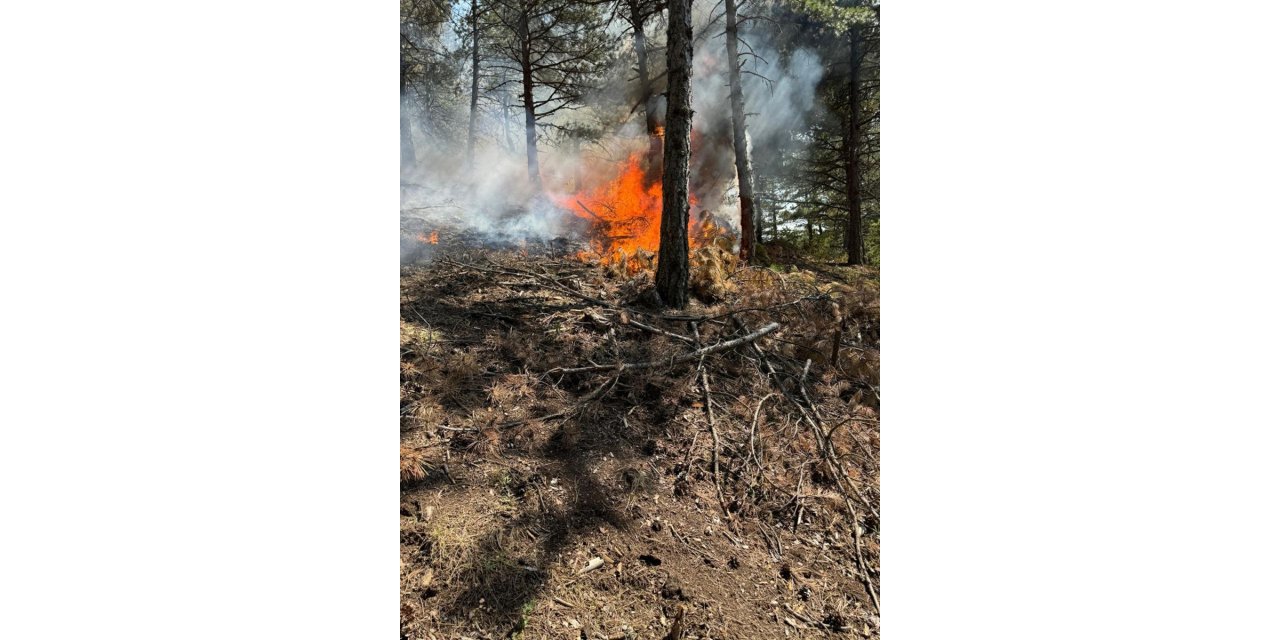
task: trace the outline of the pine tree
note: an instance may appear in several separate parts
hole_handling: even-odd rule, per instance
[[[598,73],[613,39],[604,29],[607,18],[603,11],[604,3],[578,0],[495,0],[489,17],[506,33],[496,48],[505,59],[498,67],[517,74],[524,117],[526,157],[530,184],[538,194],[543,191],[537,146],[538,137],[537,126],[545,119],[562,110],[578,108],[585,92],[591,88],[590,82]]]
[[[662,211],[658,263],[655,280],[658,295],[669,307],[682,308],[688,305],[689,266],[688,262],[689,174],[690,139],[693,115],[691,101],[692,41],[691,0],[671,0],[668,10],[667,58],[668,78],[666,125],[664,141]]]

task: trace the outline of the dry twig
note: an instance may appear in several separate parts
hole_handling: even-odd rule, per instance
[[[695,360],[704,356],[728,350],[749,343],[754,345],[755,341],[779,329],[780,324],[773,322],[752,333],[735,339],[715,344],[669,360],[664,360],[635,363],[621,363],[568,368],[558,368],[550,370],[547,374],[560,374],[608,371],[625,371],[666,366],[672,366]]]

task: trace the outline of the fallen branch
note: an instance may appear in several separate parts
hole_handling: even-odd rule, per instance
[[[850,512],[854,514],[853,526],[855,535],[855,558],[868,593],[871,597],[873,605],[878,615],[880,613],[880,609],[878,597],[878,589],[873,582],[871,578],[869,568],[862,552],[862,530],[860,524],[857,519],[857,514],[850,503],[849,507]],[[850,502],[846,497],[846,503]]]
[[[571,412],[567,411],[560,411],[554,413],[507,422],[496,425],[497,429],[504,429],[529,423],[537,421],[550,420],[566,416]]]
[[[715,344],[669,360],[663,360],[634,363],[621,363],[569,368],[558,368],[550,370],[546,374],[560,374],[611,371],[623,372],[632,370],[652,368],[663,366],[672,366],[699,359],[704,356],[729,350],[745,344],[752,344],[759,339],[780,329],[781,325],[773,321],[755,332],[735,339]]]
[[[719,505],[726,518],[731,520],[731,516],[728,510],[722,487],[719,461],[720,439],[716,426],[705,365],[705,355],[699,359],[698,372],[704,396],[704,404],[708,420],[709,428],[713,438],[712,449],[712,469]],[[695,323],[693,329],[695,336],[695,340],[701,341]]]
[[[758,455],[755,446],[755,435],[758,427],[760,414],[764,404],[771,398],[777,394],[769,393],[760,400],[754,413],[751,425],[748,444],[750,456],[753,458],[763,472],[763,464],[762,457]],[[761,444],[763,447],[763,439]]]
[[[821,425],[821,418],[809,398],[803,383],[812,362],[807,360],[800,381],[800,390],[807,407],[794,397],[786,388],[780,376],[770,361],[766,353],[756,344],[752,343],[751,347],[785,398],[792,404],[803,419],[812,429],[819,452],[835,469],[835,478],[837,487],[841,492],[852,520],[855,531],[855,560],[858,564],[859,574],[872,600],[872,604],[878,614],[880,610],[877,589],[866,566],[861,547],[861,530],[858,524],[859,515],[852,503],[850,494],[855,492],[849,483],[847,474],[831,444],[825,437],[829,433],[824,431]],[[735,317],[733,321],[739,328],[743,327],[741,320]]]
[[[785,609],[801,621],[813,627],[821,629],[825,628],[825,625],[809,617],[793,608],[789,603],[782,603]]]
[[[583,210],[598,221],[602,223],[606,223],[606,221],[589,208],[580,200],[574,200],[579,206]]]
[[[672,332],[667,331],[641,323],[633,319],[628,318],[624,321],[620,320],[621,324],[634,327],[648,332],[673,338],[692,345],[697,343],[692,338]]]

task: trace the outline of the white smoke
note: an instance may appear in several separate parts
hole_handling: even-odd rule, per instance
[[[751,156],[758,172],[761,154],[773,154],[817,107],[814,100],[816,88],[823,74],[823,65],[818,55],[806,49],[798,49],[785,57],[770,42],[769,35],[752,29],[754,22],[741,20],[750,10],[739,6],[739,53],[748,140]],[[738,225],[738,200],[728,80],[728,61],[723,2],[695,2],[695,34],[704,29],[708,36],[697,43],[694,54],[693,101],[694,111],[694,129],[714,151],[695,154],[692,179],[708,202],[713,195],[721,201],[717,215]]]
[[[402,217],[420,220],[425,225],[466,229],[497,240],[550,240],[574,232],[577,216],[555,204],[555,196],[571,194],[586,180],[615,174],[621,161],[646,145],[642,114],[622,84],[634,80],[634,55],[628,50],[621,52],[609,83],[587,100],[588,108],[558,114],[546,124],[603,131],[603,137],[574,144],[541,128],[538,147],[540,171],[545,192],[553,197],[536,197],[529,183],[523,117],[518,108],[510,111],[504,123],[501,96],[488,95],[482,103],[473,171],[466,162],[466,129],[469,107],[463,88],[470,79],[467,69],[455,95],[443,96],[434,103],[432,125],[414,117],[414,145],[417,161],[402,177]],[[695,138],[691,163],[691,190],[700,204],[723,223],[737,229],[737,200],[722,2],[711,0],[695,1],[693,92]],[[812,52],[800,49],[783,58],[765,33],[751,30],[747,24],[740,30],[744,59],[742,81],[753,157],[769,153],[806,120],[814,106],[814,92],[823,71],[820,59]],[[651,75],[657,76],[665,67],[664,30],[650,24]],[[507,86],[506,104],[515,104],[516,87]],[[664,90],[665,76],[655,82],[656,91]]]

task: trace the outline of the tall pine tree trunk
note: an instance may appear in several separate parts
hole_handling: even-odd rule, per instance
[[[636,51],[639,77],[641,105],[643,105],[646,130],[649,141],[649,147],[646,159],[646,184],[653,182],[660,176],[662,169],[662,138],[658,131],[660,122],[653,94],[648,62],[647,40],[644,30],[645,17],[641,13],[640,0],[627,0],[630,13],[630,21],[633,27],[633,45]]]
[[[845,248],[848,254],[846,265],[859,265],[864,263],[861,211],[861,177],[858,159],[858,149],[861,134],[859,124],[861,114],[860,67],[861,59],[859,26],[855,25],[849,29],[850,51],[850,69],[848,90],[849,112],[844,143],[846,182],[846,193],[849,209],[845,238]]]
[[[741,240],[740,245],[740,258],[750,263],[754,255],[754,244],[757,238],[753,173],[749,154],[745,118],[744,98],[742,92],[738,53],[738,39],[736,5],[735,0],[725,0],[726,36],[729,72],[730,97],[735,158],[739,191]]]
[[[527,8],[520,13],[519,34],[521,41],[521,63],[523,99],[526,135],[526,149],[529,181],[536,194],[541,194],[543,190],[539,169],[537,145],[535,103],[533,94],[534,90],[534,83],[532,73],[531,48],[529,25],[529,14]]]
[[[471,0],[472,44],[472,71],[470,108],[467,149],[467,163],[469,168],[474,167],[474,152],[476,137],[477,111],[479,88],[479,34],[477,4],[477,0]]]
[[[689,172],[690,139],[692,124],[691,89],[692,43],[691,0],[671,0],[668,10],[668,45],[667,56],[668,82],[662,194],[662,211],[658,263],[655,280],[658,295],[667,306],[677,308],[687,307],[689,270],[688,260]]]

